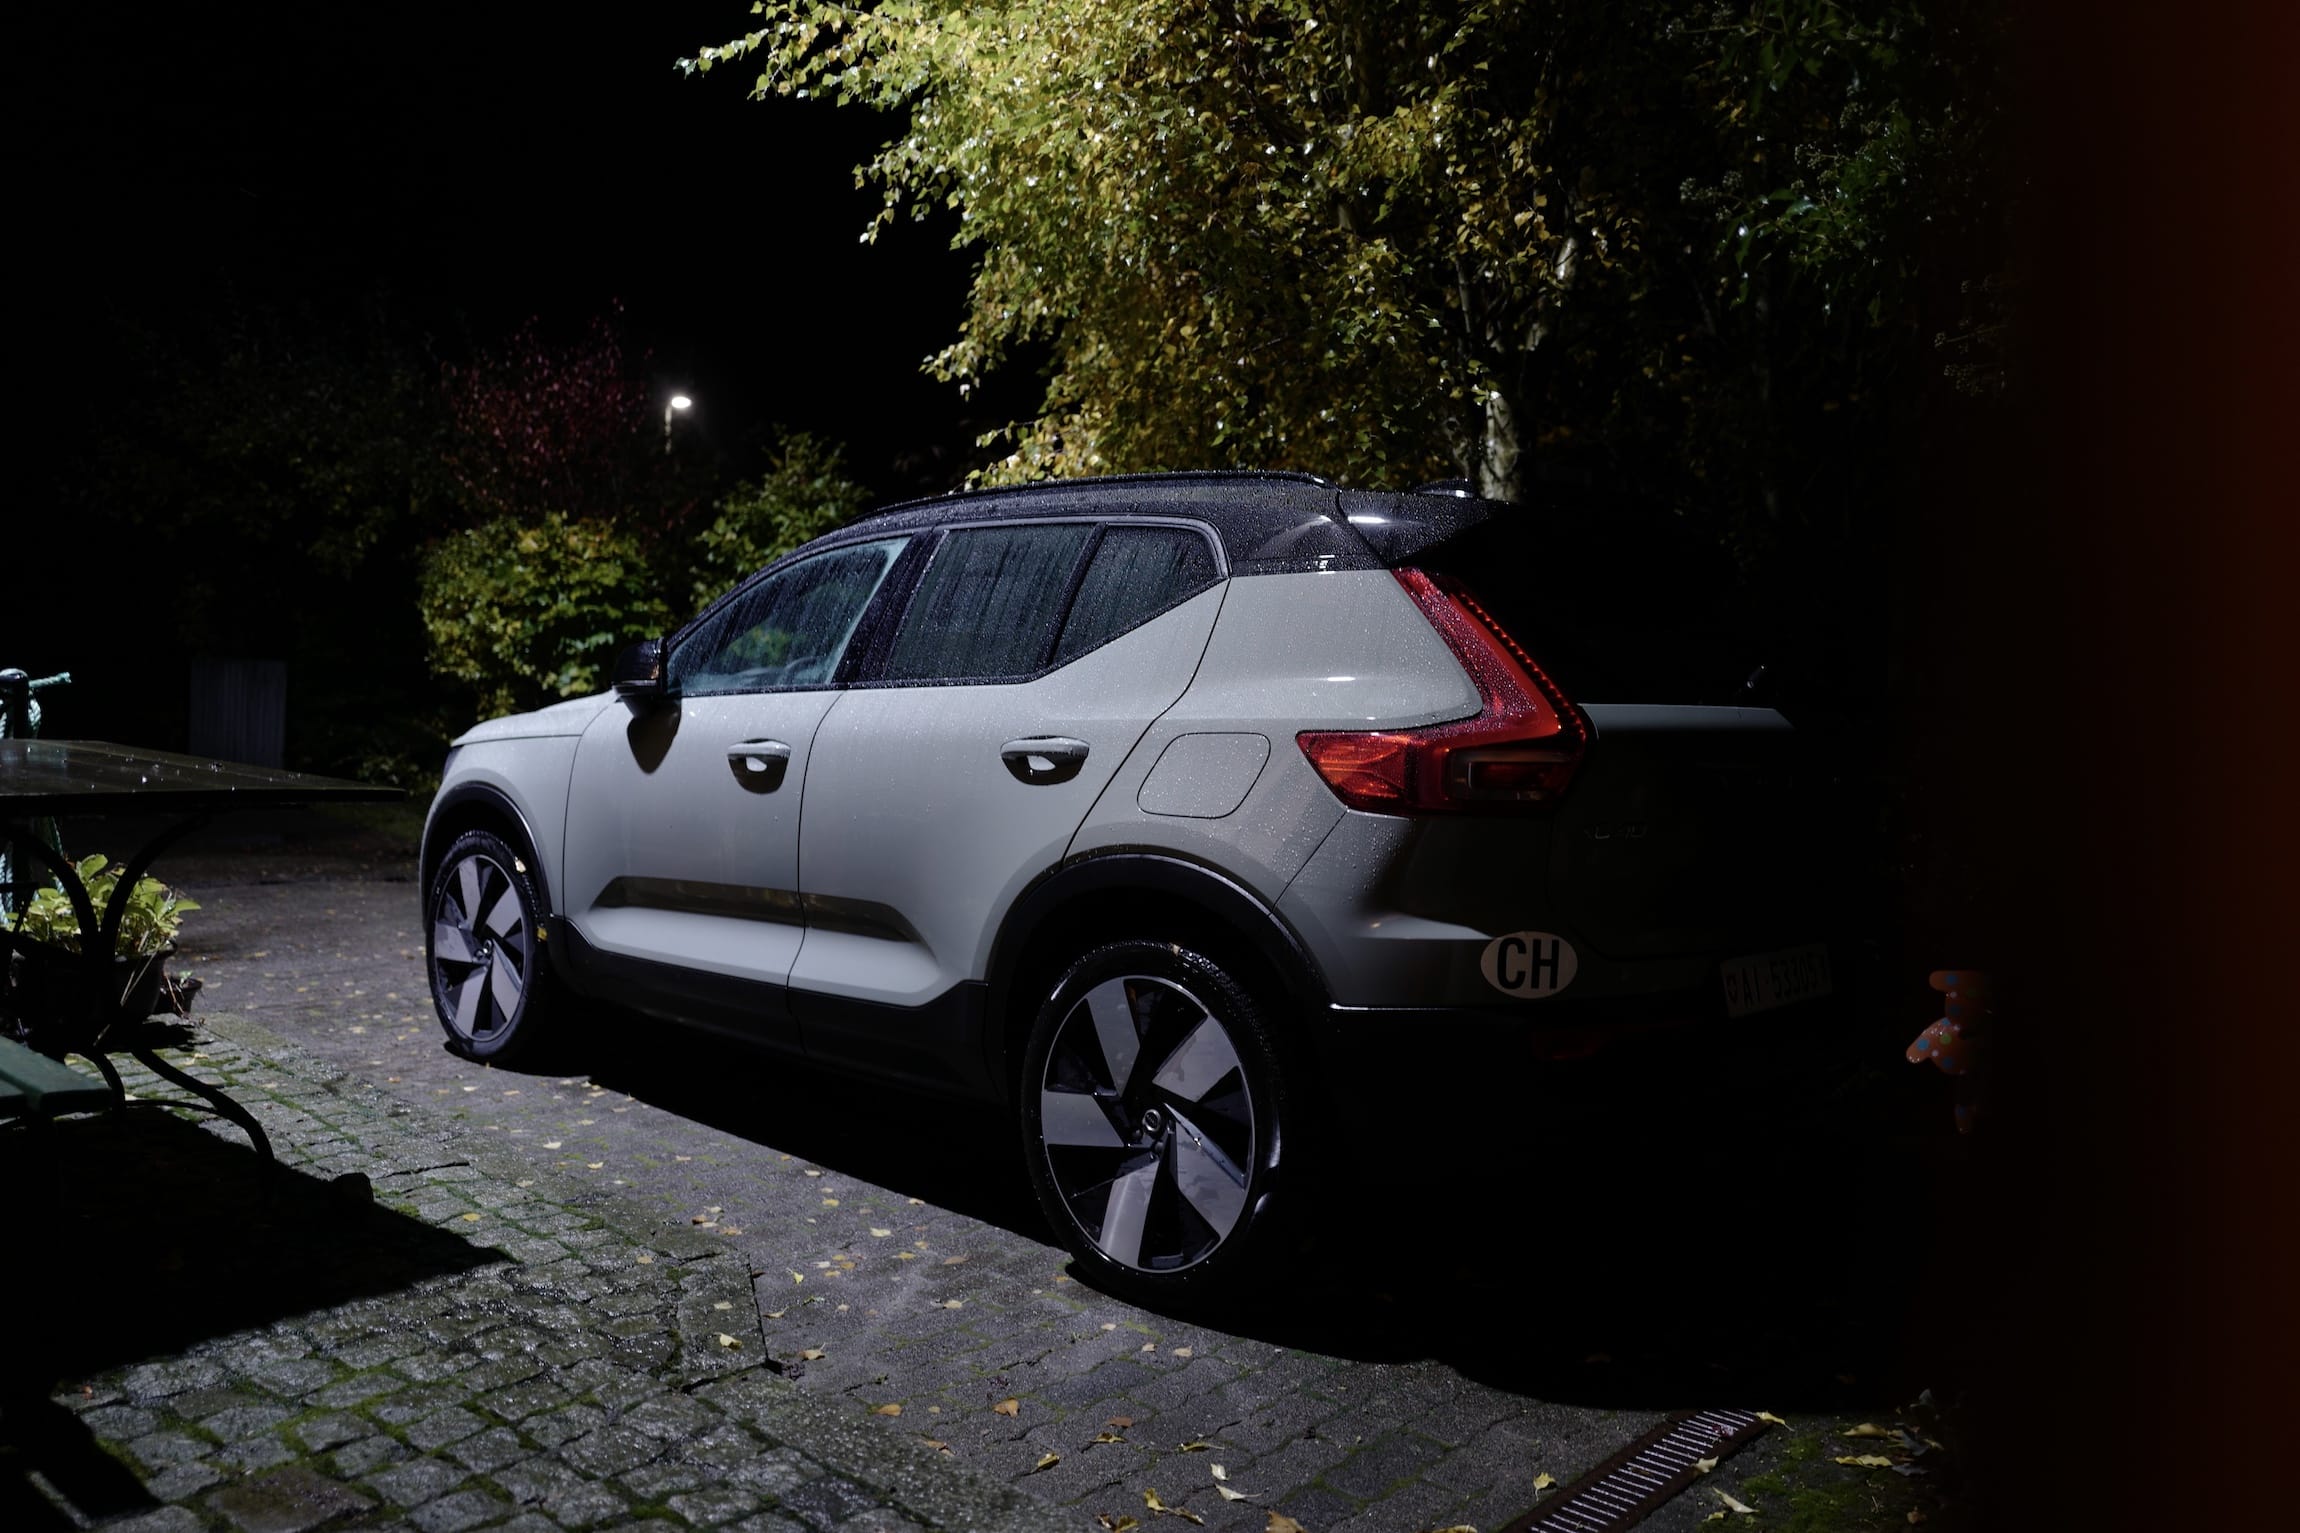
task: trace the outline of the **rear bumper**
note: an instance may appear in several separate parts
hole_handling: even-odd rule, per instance
[[[1466,1167],[1567,1169],[1587,1156],[1733,1142],[1806,1141],[1867,1110],[1863,1103],[1902,1066],[1897,1049],[1858,1024],[1850,997],[1841,995],[1729,1021],[1712,993],[1694,992],[1569,1008],[1556,1000],[1531,1008],[1330,1008],[1310,1021],[1309,1033],[1332,1142],[1357,1150],[1344,1174],[1385,1184],[1430,1170],[1430,1160],[1375,1147],[1409,1142],[1445,1146],[1447,1160]]]

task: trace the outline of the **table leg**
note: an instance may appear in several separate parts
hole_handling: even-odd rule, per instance
[[[249,1111],[221,1090],[164,1061],[151,1049],[138,1048],[130,1050],[131,1056],[165,1080],[202,1098],[221,1116],[227,1118],[246,1132],[259,1155],[264,1161],[273,1162],[276,1158],[265,1131]]]

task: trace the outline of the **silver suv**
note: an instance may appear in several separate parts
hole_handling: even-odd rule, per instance
[[[507,1062],[550,1034],[577,995],[771,1046],[823,1065],[1010,1103],[1045,1216],[1095,1281],[1157,1303],[1211,1298],[1267,1265],[1313,1174],[1379,1171],[1384,1147],[1442,1115],[1505,1112],[1515,1082],[1614,1037],[1822,1004],[1832,977],[1804,866],[1784,717],[1741,700],[1738,676],[1686,681],[1708,658],[1698,640],[1630,619],[1574,557],[1571,519],[1440,491],[1371,494],[1289,474],[1185,474],[1064,482],[901,505],[817,541],[762,571],[676,633],[624,653],[612,692],[482,724],[456,741],[424,835],[423,870],[433,996],[454,1048]],[[1652,585],[1682,617],[1702,590],[1670,588],[1651,549]]]

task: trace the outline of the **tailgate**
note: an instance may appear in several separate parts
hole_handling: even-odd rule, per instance
[[[1786,720],[1770,709],[1692,706],[1586,705],[1595,735],[1574,786],[1558,806],[1551,846],[1551,889],[1593,946],[1616,959],[1755,952],[1815,940],[1825,931],[1827,879],[1822,784]]]

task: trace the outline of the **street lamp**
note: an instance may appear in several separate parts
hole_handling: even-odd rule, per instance
[[[664,436],[665,450],[667,454],[671,451],[672,429],[675,416],[690,409],[693,403],[691,398],[682,393],[672,395],[666,406],[664,414]]]

